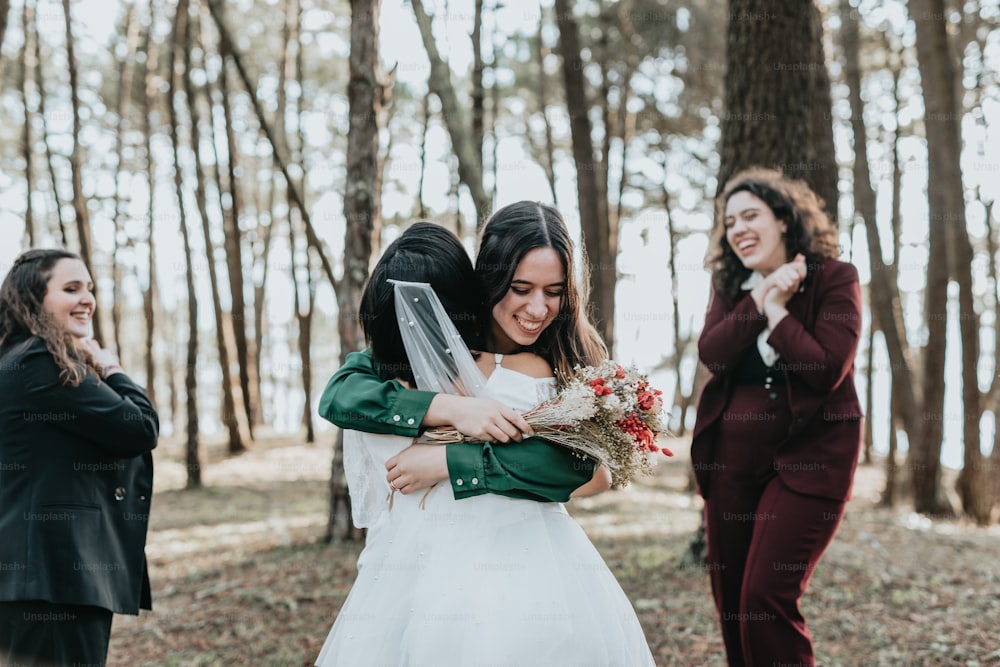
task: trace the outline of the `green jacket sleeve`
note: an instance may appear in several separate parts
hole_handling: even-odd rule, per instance
[[[580,459],[566,448],[535,438],[529,438],[520,443],[495,444],[487,443],[465,443],[446,446],[449,474],[455,498],[461,499],[487,493],[547,502],[563,502],[568,500],[571,492],[592,479],[597,464],[588,459]],[[415,437],[419,435],[422,421],[435,394],[431,392],[409,389],[394,381],[384,381],[376,374],[369,350],[348,354],[345,364],[329,381],[320,399],[319,415],[339,427],[367,432]]]
[[[519,443],[494,444],[488,443],[469,443],[446,445],[449,474],[455,499],[461,499],[487,493],[547,502],[566,502],[573,490],[591,480],[598,465],[589,458],[580,458],[567,448],[536,438],[528,438]]]
[[[405,388],[399,382],[382,380],[375,371],[370,351],[350,353],[347,357],[345,365],[339,369],[329,381],[321,397],[318,411],[321,416],[341,428],[381,434],[391,434],[412,437],[419,435],[422,421],[435,394],[431,392]]]

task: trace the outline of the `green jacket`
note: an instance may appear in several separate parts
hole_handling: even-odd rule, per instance
[[[591,479],[597,466],[592,460],[579,458],[567,448],[536,438],[527,438],[519,443],[467,443],[448,445],[446,451],[449,474],[455,498],[459,499],[487,493],[541,501],[567,502],[571,492]],[[394,381],[384,381],[376,374],[369,350],[348,354],[345,364],[329,381],[320,399],[319,415],[339,427],[367,432],[415,437],[420,434],[422,421],[435,394],[431,392],[409,389]]]

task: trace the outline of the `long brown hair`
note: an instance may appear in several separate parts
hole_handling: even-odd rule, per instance
[[[522,200],[504,207],[495,212],[483,227],[476,264],[476,271],[484,288],[486,300],[484,318],[490,318],[493,308],[508,292],[518,265],[527,253],[536,248],[553,248],[559,255],[566,278],[566,285],[556,318],[527,350],[542,356],[563,377],[571,374],[575,365],[595,365],[608,358],[608,350],[588,317],[588,299],[586,288],[577,286],[573,258],[573,243],[565,223],[558,210],[547,204]],[[585,286],[588,282],[585,259],[581,283]]]
[[[16,258],[11,269],[0,286],[0,349],[35,336],[44,340],[60,371],[60,378],[64,384],[79,386],[90,369],[100,377],[100,369],[86,350],[76,344],[75,339],[56,324],[42,305],[47,292],[47,284],[52,275],[55,264],[62,259],[81,260],[78,255],[62,249],[29,249]]]
[[[714,290],[736,300],[741,290],[740,286],[753,272],[744,266],[728,242],[724,223],[725,209],[729,199],[737,192],[746,191],[762,200],[772,211],[776,219],[785,223],[784,240],[788,258],[800,253],[805,256],[807,267],[814,267],[825,258],[836,257],[840,254],[836,229],[824,209],[823,202],[804,182],[785,177],[780,171],[761,167],[751,167],[736,174],[728,181],[716,201],[716,223],[707,263],[712,272]]]

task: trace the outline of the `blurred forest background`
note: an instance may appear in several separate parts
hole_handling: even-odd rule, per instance
[[[477,227],[496,206],[528,197],[557,203],[589,253],[595,318],[618,358],[648,369],[674,397],[672,431],[684,436],[706,371],[697,365],[695,346],[710,286],[703,262],[712,226],[712,198],[727,176],[747,164],[769,164],[810,182],[839,221],[844,257],[859,266],[866,293],[865,331],[856,366],[866,405],[865,462],[879,461],[886,471],[885,503],[907,502],[928,515],[964,514],[983,525],[996,521],[998,476],[997,231],[1000,5],[986,0],[895,2],[663,2],[656,0],[449,1],[181,0],[174,2],[6,0],[0,3],[2,47],[2,165],[0,204],[4,266],[25,246],[61,244],[82,253],[96,278],[102,305],[95,333],[150,390],[169,434],[184,440],[188,486],[202,484],[201,440],[216,434],[236,454],[267,433],[317,438],[314,406],[324,383],[346,353],[364,345],[352,316],[371,261],[405,225],[424,217],[448,226],[473,243]],[[955,490],[942,487],[942,461],[960,472]]]

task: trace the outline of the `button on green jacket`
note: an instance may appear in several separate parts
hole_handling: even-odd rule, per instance
[[[519,443],[466,443],[445,445],[450,479],[455,498],[459,499],[487,493],[540,501],[567,502],[571,492],[591,479],[596,468],[594,461],[579,458],[568,449],[537,438],[527,438]],[[397,381],[384,381],[376,374],[369,350],[348,354],[345,364],[329,381],[320,399],[319,415],[339,427],[367,432],[415,437],[420,434],[422,420],[435,393],[405,388]]]

